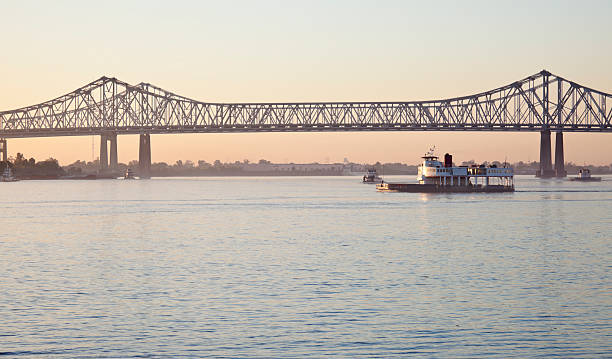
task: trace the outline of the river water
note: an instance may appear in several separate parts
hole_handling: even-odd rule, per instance
[[[225,357],[229,358],[380,357],[612,357],[612,175],[600,183],[577,183],[517,176],[515,193],[487,194],[430,194],[378,193],[373,186],[359,183],[360,177],[173,178],[134,181],[112,180],[84,181],[28,181],[1,183],[0,284],[0,354],[12,357]]]

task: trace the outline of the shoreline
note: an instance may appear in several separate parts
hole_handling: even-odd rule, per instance
[[[244,178],[251,177],[286,177],[284,178],[293,177],[345,177],[359,178],[363,177],[359,175],[317,174],[310,175],[302,174],[278,174],[274,175],[258,174],[239,175],[233,174],[203,175],[178,175],[153,175],[149,178],[202,178],[209,177],[213,178],[230,177],[240,177]],[[98,177],[95,175],[86,175],[88,176],[74,177],[33,176],[21,178],[17,177],[18,181],[38,181],[42,180],[49,181],[65,181],[70,180],[81,181],[104,180],[122,180],[123,176],[118,175],[117,177],[109,176],[104,176]],[[561,177],[540,178],[531,173],[520,173],[514,175],[521,176],[527,176],[543,180],[560,180],[562,181],[569,180],[573,176]],[[389,174],[386,176],[411,176],[417,174]],[[601,174],[604,176],[608,176],[612,174]]]

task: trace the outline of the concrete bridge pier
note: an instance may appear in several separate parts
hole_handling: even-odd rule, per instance
[[[7,151],[7,140],[5,139],[0,139],[0,160],[4,162],[5,162],[8,160]]]
[[[100,153],[99,160],[100,172],[104,172],[108,170],[109,165],[108,160],[107,142],[108,140],[107,136],[108,135],[102,134],[100,140]]]
[[[116,133],[111,134],[107,135],[107,137],[110,143],[110,155],[109,153],[110,161],[110,170],[114,172],[118,171],[118,164],[117,143],[117,137]]]
[[[561,130],[556,133],[555,156],[555,173],[556,177],[567,177],[567,172],[564,168],[564,153],[563,138],[563,134]]]
[[[140,134],[139,155],[139,178],[150,178],[151,158],[151,153],[150,134]]]
[[[99,172],[114,172],[118,171],[117,139],[116,133],[107,133],[100,135],[100,155],[99,159],[100,165]],[[108,142],[110,142],[110,152],[109,154],[108,147]],[[109,161],[109,156],[110,158],[110,164]]]
[[[549,129],[541,131],[540,157],[539,171],[536,173],[536,177],[547,178],[553,177],[556,174],[552,167],[551,150],[551,133]]]

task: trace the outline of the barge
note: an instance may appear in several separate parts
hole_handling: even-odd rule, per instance
[[[452,161],[452,155],[447,153],[444,157],[444,162],[439,161],[437,156],[434,156],[432,150],[423,157],[423,162],[418,168],[417,183],[393,183],[383,182],[377,185],[377,190],[383,192],[441,193],[514,192],[513,169],[508,167],[486,166],[482,165],[478,166],[474,165],[470,166],[453,166]]]

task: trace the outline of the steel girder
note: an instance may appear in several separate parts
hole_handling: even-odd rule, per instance
[[[530,131],[553,130],[575,132],[612,132],[612,95],[585,87],[545,71],[500,88],[469,96],[440,100],[408,102],[332,102],[310,103],[210,103],[193,100],[145,83],[134,86],[113,78],[103,77],[70,93],[47,102],[14,110],[0,112],[0,138],[84,135],[112,132],[119,134],[154,133],[243,132],[366,131],[392,131],[423,130]]]

